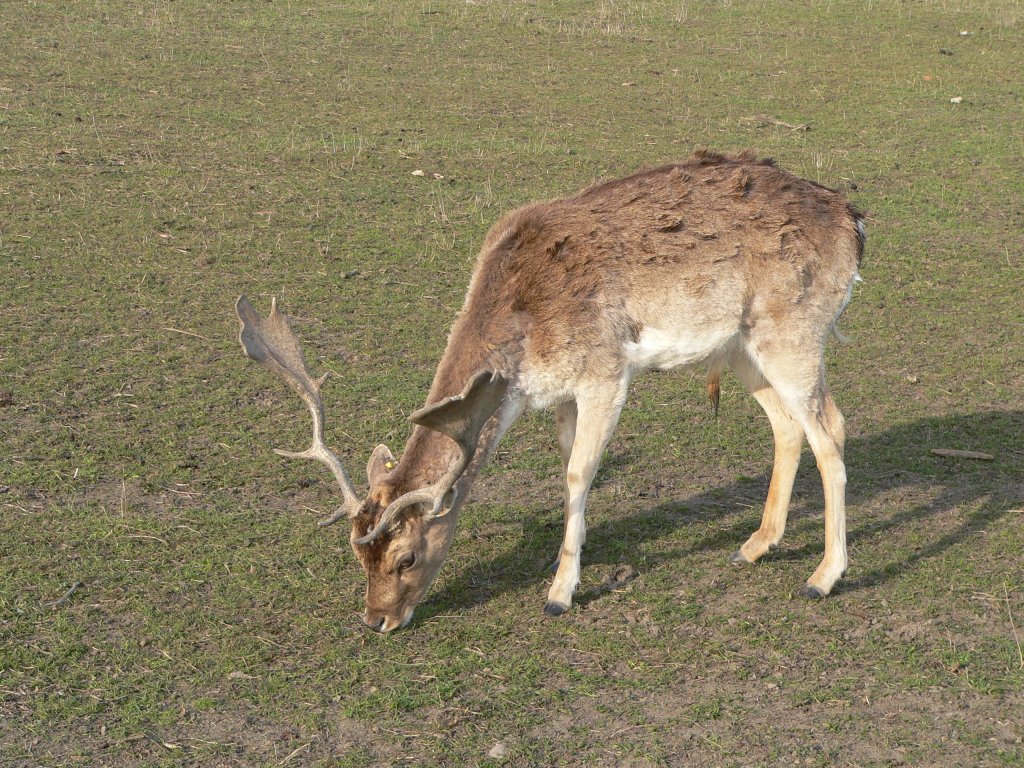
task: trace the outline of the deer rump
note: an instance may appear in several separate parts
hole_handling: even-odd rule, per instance
[[[545,610],[551,615],[567,611],[578,583],[586,498],[602,452],[616,425],[631,379],[643,370],[702,365],[708,369],[708,391],[717,409],[719,374],[728,365],[765,410],[775,437],[775,461],[761,525],[733,556],[733,562],[754,562],[781,541],[801,448],[806,437],[820,468],[825,495],[825,554],[800,593],[810,597],[827,596],[846,569],[844,429],[824,378],[823,348],[851,297],[865,240],[862,217],[839,193],[783,171],[767,160],[702,152],[687,161],[596,184],[572,197],[528,205],[503,217],[488,233],[424,407],[410,417],[415,425],[399,462],[383,445],[374,450],[367,471],[369,492],[360,500],[338,458],[324,445],[320,384],[306,370],[299,343],[276,306],[264,321],[243,296],[238,303],[243,350],[287,382],[310,408],[314,426],[313,444],[304,452],[283,455],[320,460],[330,468],[342,489],[343,504],[325,523],[349,517],[353,550],[367,574],[365,623],[382,632],[406,625],[436,576],[451,544],[458,512],[480,468],[511,423],[527,409],[554,406],[564,480],[565,532]]]

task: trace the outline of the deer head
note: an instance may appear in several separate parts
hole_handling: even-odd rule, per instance
[[[342,505],[318,524],[325,527],[347,517],[352,523],[351,545],[367,576],[365,625],[382,633],[405,626],[437,575],[451,544],[457,511],[461,503],[456,486],[476,452],[482,429],[501,403],[509,382],[500,375],[484,370],[476,372],[459,393],[415,411],[409,419],[415,424],[450,438],[451,450],[441,450],[429,465],[439,469],[439,478],[424,480],[423,472],[401,472],[388,447],[380,445],[372,452],[367,468],[369,492],[361,502],[342,464],[324,442],[324,415],[320,389],[328,374],[314,380],[305,366],[300,344],[287,317],[279,311],[273,298],[269,317],[262,318],[244,295],[236,301],[236,311],[241,324],[239,339],[245,355],[263,364],[300,396],[312,415],[313,431],[311,446],[301,453],[275,449],[280,456],[319,460],[331,470],[341,490]],[[410,478],[424,483],[418,487],[404,488]]]

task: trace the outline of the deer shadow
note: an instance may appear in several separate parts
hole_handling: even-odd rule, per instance
[[[847,437],[845,456],[848,474],[848,546],[913,534],[914,547],[866,570],[857,570],[856,561],[833,593],[847,593],[878,586],[917,567],[1006,517],[1024,502],[1024,410],[987,412],[920,419],[878,433]],[[759,478],[738,480],[691,496],[669,500],[589,526],[583,565],[618,565],[636,555],[641,545],[667,537],[683,526],[699,529],[680,546],[651,548],[645,555],[646,566],[682,561],[701,552],[720,550],[723,570],[730,556],[758,526],[768,482],[768,474]],[[445,580],[418,610],[414,621],[421,622],[437,614],[470,607],[526,585],[551,581],[550,563],[559,548],[562,532],[560,508],[554,515],[549,507],[522,520],[522,535],[510,549],[476,562]],[[794,491],[794,503],[782,548],[763,559],[780,561],[811,559],[815,564],[823,552],[822,493],[813,458],[805,447]],[[993,461],[942,458],[929,453],[935,447],[961,447],[994,455]],[[603,589],[577,593],[575,602],[582,605],[601,598]],[[603,466],[602,474],[625,471],[627,462],[620,457]],[[954,526],[934,524],[956,508],[962,511]],[[458,558],[458,540],[450,557]],[[685,473],[685,465],[676,468],[676,474]],[[858,518],[858,510],[870,512]],[[538,592],[538,607],[544,596]]]

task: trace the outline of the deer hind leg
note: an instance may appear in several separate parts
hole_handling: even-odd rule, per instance
[[[745,358],[735,363],[733,367],[738,376],[764,410],[770,422],[774,438],[774,459],[771,479],[760,526],[731,558],[732,563],[753,563],[769,551],[777,547],[784,534],[792,490],[799,463],[804,436],[803,428],[789,413],[776,391],[750,361]]]
[[[843,456],[845,436],[843,417],[828,391],[824,376],[824,365],[820,353],[816,359],[782,355],[760,360],[760,367],[767,381],[772,385],[784,407],[803,429],[814,455],[822,480],[825,505],[825,557],[799,592],[805,597],[820,598],[828,595],[847,567],[845,498],[846,472]]]
[[[845,495],[846,481],[846,471],[843,456],[845,436],[844,420],[822,381],[820,387],[820,396],[813,411],[808,414],[806,428],[809,442],[815,455],[823,483],[825,502],[825,551],[823,560],[807,582],[800,590],[801,595],[811,598],[821,598],[828,594],[847,568]]]
[[[626,382],[622,381],[586,392],[578,397],[574,407],[560,407],[556,415],[564,419],[559,424],[559,442],[565,470],[565,516],[564,535],[553,583],[549,591],[545,612],[550,615],[559,615],[571,608],[572,596],[579,582],[581,550],[585,536],[585,519],[584,515],[586,500],[603,451],[614,430],[625,399]],[[572,432],[571,448],[567,440]],[[574,423],[572,429],[567,425],[570,420]],[[568,419],[571,414],[577,418]]]

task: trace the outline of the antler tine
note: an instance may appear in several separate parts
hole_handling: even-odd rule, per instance
[[[385,509],[375,527],[368,533],[354,542],[359,545],[367,545],[379,538],[383,533],[389,529],[400,512],[404,509],[417,503],[436,502],[435,485],[404,494],[394,501]]]
[[[320,389],[328,374],[316,379],[311,377],[305,365],[300,343],[292,330],[288,317],[278,310],[276,297],[272,299],[270,315],[265,319],[260,316],[243,294],[236,302],[236,312],[241,324],[239,340],[246,356],[261,363],[294,390],[307,406],[312,416],[313,435],[310,447],[300,453],[274,448],[279,455],[291,458],[314,459],[326,465],[335,477],[343,496],[343,503],[333,514],[319,522],[321,526],[329,525],[345,517],[355,517],[361,505],[349,478],[337,456],[326,445],[323,438],[324,415]]]
[[[432,509],[426,514],[428,518],[439,517],[444,500],[470,461],[472,454],[467,454],[464,446],[460,445],[462,454],[458,462],[434,485],[404,494],[390,504],[381,515],[375,527],[364,536],[356,540],[356,544],[365,545],[375,541],[391,526],[400,512],[411,505],[422,503],[432,503]]]

